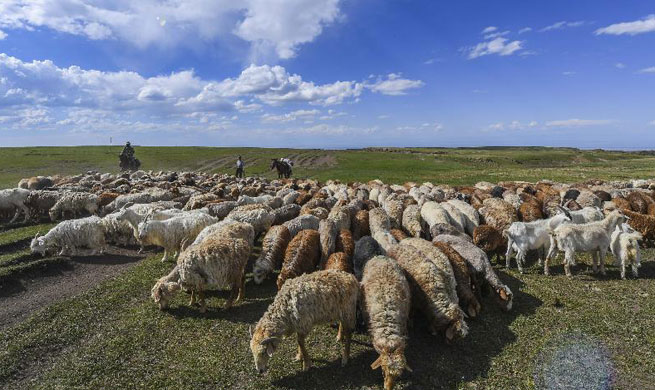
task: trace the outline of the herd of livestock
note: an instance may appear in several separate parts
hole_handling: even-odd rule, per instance
[[[252,266],[253,281],[258,284],[276,274],[278,293],[256,326],[252,328],[250,345],[257,371],[266,372],[269,360],[284,337],[297,335],[298,359],[306,371],[311,365],[304,339],[317,323],[339,323],[338,340],[342,342],[342,365],[348,362],[351,336],[359,319],[367,324],[372,343],[379,356],[370,367],[382,369],[385,389],[391,389],[399,376],[409,368],[404,354],[410,311],[422,313],[430,332],[450,342],[468,335],[467,320],[481,315],[482,296],[491,294],[502,310],[512,310],[513,293],[494,272],[490,259],[503,260],[509,269],[514,252],[517,268],[522,273],[529,251],[535,253],[547,276],[550,262],[562,251],[565,274],[570,277],[576,253],[591,253],[594,272],[605,274],[605,255],[609,249],[624,279],[627,266],[637,278],[640,264],[640,244],[651,243],[655,238],[655,182],[640,180],[621,182],[591,181],[577,184],[512,182],[488,183],[457,187],[413,182],[392,186],[375,179],[365,184],[330,181],[322,185],[315,180],[246,178],[215,174],[138,171],[120,175],[92,172],[70,177],[37,177],[21,180],[17,189],[0,190],[0,218],[62,221],[44,235],[38,235],[31,241],[31,253],[69,255],[104,253],[111,246],[163,247],[163,260],[175,259],[175,266],[152,287],[151,296],[161,309],[166,309],[177,291],[190,293],[190,304],[206,311],[205,290],[228,287],[231,292],[224,308],[229,308],[244,297],[247,268],[255,244],[261,240],[261,253]]]

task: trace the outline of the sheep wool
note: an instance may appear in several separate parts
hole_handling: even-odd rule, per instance
[[[353,238],[355,241],[365,236],[370,235],[369,214],[369,210],[359,210],[355,215],[351,224],[352,228]]]
[[[383,250],[372,236],[365,236],[356,241],[353,259],[353,270],[355,275],[358,280],[361,280],[365,264],[372,258],[378,255],[383,255]]]
[[[336,252],[331,254],[329,258],[326,262],[323,268],[327,270],[330,269],[340,270],[344,272],[351,273],[352,275],[353,271],[352,262],[348,256],[343,252]]]
[[[320,238],[321,257],[320,262],[322,268],[327,261],[329,257],[335,250],[336,241],[338,232],[336,224],[331,220],[321,220],[319,224],[319,230],[318,230]]]
[[[292,239],[286,249],[283,263],[277,281],[278,290],[280,290],[286,281],[299,276],[305,273],[310,273],[315,271],[320,261],[321,252],[320,241],[320,236],[318,232],[314,230],[303,230]]]
[[[474,289],[479,290],[479,286],[474,286],[473,283],[472,273],[469,265],[464,258],[449,245],[442,242],[434,242],[433,245],[438,248],[441,252],[447,256],[452,267],[454,276],[456,281],[456,289],[460,305],[471,318],[477,317],[481,310],[481,305],[474,293]]]
[[[86,218],[64,221],[58,224],[46,234],[42,236],[36,235],[30,245],[31,253],[38,253],[44,256],[49,253],[59,250],[58,255],[76,255],[78,252],[78,248],[86,248],[90,249],[95,253],[103,253],[106,248],[105,234],[105,230],[100,218],[96,216],[92,216]]]
[[[284,223],[283,224],[289,231],[292,239],[300,232],[304,230],[318,230],[320,221],[316,216],[310,215],[302,215]]]
[[[414,237],[420,237],[422,232],[420,209],[418,205],[409,205],[403,212],[402,222],[402,226],[409,236]]]
[[[261,284],[268,273],[272,272],[275,269],[279,269],[282,265],[284,258],[286,249],[291,239],[290,233],[286,227],[281,225],[277,225],[271,227],[262,240],[262,247],[260,256],[256,261],[253,270],[255,284]]]

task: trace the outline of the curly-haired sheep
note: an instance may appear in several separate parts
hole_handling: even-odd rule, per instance
[[[58,224],[46,234],[42,236],[36,235],[31,242],[30,247],[31,253],[38,253],[44,256],[48,253],[59,251],[58,255],[76,255],[78,252],[77,248],[90,248],[94,253],[102,253],[106,250],[105,230],[100,218],[96,216],[64,221]]]
[[[337,270],[325,270],[299,276],[287,282],[277,294],[273,302],[251,332],[250,348],[254,358],[256,370],[261,374],[267,370],[269,361],[283,337],[297,334],[298,348],[297,360],[302,361],[302,368],[306,371],[311,367],[311,361],[305,346],[305,338],[316,324],[340,322],[339,340],[343,342],[342,365],[346,364],[349,358],[351,334],[355,327],[356,309],[359,293],[359,285],[353,275]]]
[[[292,239],[300,232],[304,230],[318,230],[319,228],[320,219],[315,216],[311,215],[302,215],[282,224],[289,229],[290,235]]]
[[[319,224],[319,230],[318,230],[320,238],[321,257],[320,261],[321,267],[326,263],[329,257],[335,250],[336,241],[338,232],[336,224],[331,220],[321,220]]]
[[[339,233],[336,238],[335,247],[335,252],[341,252],[345,253],[348,259],[352,260],[354,253],[355,247],[355,243],[353,239],[352,233],[346,229],[342,229]]]
[[[352,260],[343,252],[333,252],[330,256],[322,268],[327,270],[330,269],[334,269],[339,270],[353,274]]]
[[[480,225],[474,229],[473,236],[473,243],[484,251],[491,260],[495,256],[498,261],[501,256],[505,255],[507,243],[506,238],[504,238],[501,231],[490,225]]]
[[[217,222],[218,220],[206,214],[199,213],[192,215],[186,215],[175,217],[160,221],[147,219],[138,224],[138,239],[144,245],[156,245],[164,248],[164,252],[161,262],[166,261],[169,254],[174,253],[177,260],[183,241],[187,241],[192,242],[203,229],[208,226]]]
[[[262,208],[252,209],[247,209],[248,206],[239,206],[229,213],[226,219],[234,220],[251,224],[254,228],[256,237],[265,232],[270,228],[273,222],[273,216],[270,211]],[[255,206],[259,204],[254,204],[250,206]]]
[[[29,209],[25,204],[31,191],[25,189],[19,188],[15,188],[11,189],[0,190],[0,209],[3,210],[7,209],[16,210],[15,216],[11,219],[10,223],[13,223],[18,217],[22,211],[25,215],[24,222],[27,222],[29,219]]]
[[[256,261],[253,270],[254,280],[256,284],[261,284],[265,278],[267,274],[271,272],[275,269],[279,269],[283,264],[286,249],[291,239],[289,231],[285,226],[280,225],[276,225],[271,227],[262,240],[262,247],[260,256]]]
[[[378,255],[383,255],[383,250],[375,239],[370,236],[365,236],[355,242],[355,248],[353,258],[353,270],[355,275],[358,280],[361,280],[365,264],[372,258]]]
[[[64,216],[67,212],[71,213],[74,218],[85,212],[89,214],[96,214],[98,207],[98,196],[92,194],[77,192],[68,192],[63,194],[54,206],[49,210],[49,214],[52,221],[56,221],[60,216]]]
[[[401,268],[393,259],[382,256],[376,256],[366,264],[361,284],[361,296],[363,311],[367,320],[369,332],[373,346],[379,356],[371,365],[372,369],[382,368],[384,379],[384,390],[391,390],[404,370],[410,370],[405,357],[405,352],[407,336],[407,325],[411,302],[411,295],[409,285]]]
[[[402,226],[407,233],[407,234],[413,237],[421,237],[422,231],[420,209],[418,205],[410,205],[403,211]]]
[[[359,210],[355,215],[351,223],[353,238],[355,241],[365,236],[370,235],[369,210]]]
[[[284,260],[277,281],[278,290],[280,290],[286,281],[305,273],[311,273],[316,269],[320,262],[321,253],[320,236],[318,232],[314,230],[303,230],[290,240],[285,253]]]
[[[479,286],[476,285],[472,275],[473,271],[468,262],[456,251],[449,245],[445,243],[436,241],[432,244],[439,249],[442,253],[446,255],[451,265],[456,282],[456,290],[460,305],[471,318],[477,317],[481,310],[481,305],[476,296],[474,291],[479,290]]]

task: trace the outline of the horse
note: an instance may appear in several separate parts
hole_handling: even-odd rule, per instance
[[[141,164],[140,160],[132,156],[128,156],[124,154],[120,154],[119,157],[120,161],[119,166],[122,172],[123,171],[135,171],[139,169]]]
[[[290,166],[285,162],[280,161],[277,159],[272,159],[271,167],[269,168],[272,170],[277,168],[278,178],[288,178],[292,175],[292,170]]]

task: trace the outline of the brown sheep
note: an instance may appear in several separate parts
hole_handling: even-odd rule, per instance
[[[336,252],[331,254],[324,267],[322,268],[326,270],[333,269],[339,270],[353,274],[353,267],[351,258],[347,254],[343,252]]]
[[[393,237],[399,242],[409,237],[403,230],[399,229],[391,229],[390,232]]]
[[[254,280],[256,284],[261,284],[268,273],[280,268],[283,262],[286,249],[291,239],[288,228],[282,225],[275,225],[270,228],[265,235],[262,241],[262,246],[261,253],[253,268]]]
[[[355,245],[352,233],[346,229],[342,229],[337,236],[335,248],[335,252],[341,252],[345,253],[348,259],[352,259],[354,254],[354,249]]]
[[[362,237],[370,235],[369,214],[369,210],[359,210],[355,215],[351,223],[352,230],[353,234],[353,238],[355,241],[360,239]]]
[[[653,242],[655,239],[655,216],[647,215],[638,213],[628,210],[623,210],[623,212],[629,219],[628,224],[635,230],[642,234],[644,240]]]
[[[287,280],[291,279],[303,274],[313,272],[319,264],[321,255],[320,244],[320,236],[317,230],[301,230],[290,242],[285,252],[285,257],[276,283],[279,291]]]
[[[543,204],[533,197],[530,201],[525,201],[519,206],[518,213],[519,220],[526,222],[532,222],[544,218],[543,211],[542,212]]]
[[[119,196],[121,195],[120,193],[110,192],[104,192],[99,195],[98,200],[98,207],[103,207],[110,203]]]
[[[627,194],[626,198],[630,203],[632,210],[641,214],[648,214],[648,210],[650,205],[655,203],[651,197],[644,193],[640,191],[634,191]]]
[[[616,206],[617,208],[621,210],[625,210],[634,211],[632,208],[630,201],[623,197],[617,197],[612,199],[612,201]]]
[[[485,252],[491,260],[495,254],[496,260],[500,260],[500,257],[504,255],[507,249],[507,240],[502,236],[502,232],[490,225],[480,225],[474,229],[473,236],[473,243]]]
[[[448,243],[438,242],[436,241],[432,243],[447,256],[451,264],[457,283],[456,290],[460,301],[460,305],[467,313],[471,318],[475,318],[481,311],[481,305],[477,298],[475,293],[480,291],[480,287],[475,282],[472,276],[473,272],[471,271],[469,263],[456,251]]]
[[[312,195],[305,191],[302,191],[298,197],[296,198],[295,203],[301,206],[305,205],[308,202],[312,199]]]
[[[596,195],[602,201],[609,201],[611,200],[611,196],[608,192],[600,190],[596,190],[598,191],[593,191],[594,195]]]

